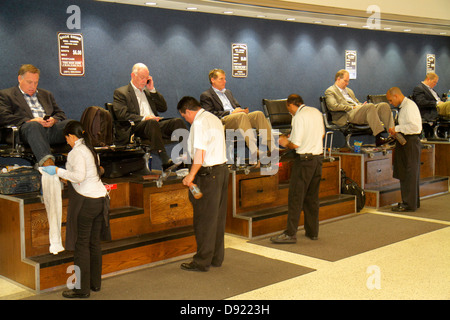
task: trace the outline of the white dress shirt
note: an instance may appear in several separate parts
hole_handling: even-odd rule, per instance
[[[416,134],[420,134],[422,130],[422,120],[420,112],[415,102],[405,97],[399,107],[398,122],[399,123],[395,128],[395,132],[400,132],[407,135]]]
[[[223,125],[220,119],[211,113],[201,108],[196,115],[190,129],[189,137],[187,142],[189,154],[193,160],[196,150],[202,150],[206,151],[202,166],[212,166],[222,164],[227,162],[224,130]]]
[[[298,109],[292,120],[292,130],[289,141],[299,147],[295,149],[297,154],[308,154],[319,155],[323,153],[323,137],[325,133],[324,125],[322,115],[318,109],[304,105],[301,105]]]
[[[84,143],[84,139],[80,139],[75,142],[74,148],[69,153],[67,157],[66,169],[58,168],[57,175],[61,178],[71,182],[76,192],[86,197],[93,198],[99,198],[104,197],[107,193],[106,189],[99,177],[97,171],[94,158],[91,152]]]
[[[154,117],[155,115],[152,110],[150,106],[146,95],[143,89],[142,91],[135,87],[133,83],[131,82],[130,82],[133,88],[136,95],[139,106],[140,111],[140,115],[144,118],[148,116]]]

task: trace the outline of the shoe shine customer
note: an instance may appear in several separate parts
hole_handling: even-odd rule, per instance
[[[101,240],[111,240],[109,225],[109,200],[106,189],[100,178],[102,169],[99,164],[99,159],[86,134],[80,122],[76,121],[70,121],[65,128],[64,133],[67,142],[72,148],[67,157],[66,169],[51,166],[45,167],[44,171],[50,174],[57,174],[61,179],[68,180],[69,196],[66,230],[66,250],[74,250],[74,265],[80,269],[80,279],[77,279],[74,289],[62,292],[65,298],[89,298],[91,290],[99,291],[101,286],[102,254],[100,244]]]

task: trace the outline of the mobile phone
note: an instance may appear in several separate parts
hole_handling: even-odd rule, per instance
[[[43,118],[44,121],[48,120],[50,117],[49,115],[45,115]]]

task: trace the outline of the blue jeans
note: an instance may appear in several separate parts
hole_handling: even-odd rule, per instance
[[[54,160],[54,156],[52,155],[50,145],[59,144],[65,143],[64,130],[66,124],[71,120],[57,121],[54,126],[47,128],[43,127],[40,123],[32,121],[30,122],[26,122],[21,126],[19,131],[21,140],[26,143],[31,147],[32,151],[36,158],[40,167],[48,159],[50,158]]]

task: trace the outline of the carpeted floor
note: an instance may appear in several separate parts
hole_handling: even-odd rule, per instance
[[[313,269],[260,256],[238,250],[227,248],[224,265],[219,268],[211,268],[209,272],[191,272],[180,270],[180,264],[185,261],[175,262],[128,273],[108,278],[102,281],[102,290],[98,293],[92,291],[90,299],[100,298],[106,300],[220,300],[282,281],[312,272]],[[30,300],[67,300],[60,295],[63,290],[59,290],[27,298]]]

